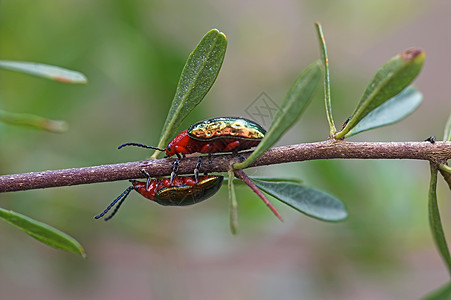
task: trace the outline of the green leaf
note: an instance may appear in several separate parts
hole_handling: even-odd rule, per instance
[[[332,136],[336,133],[336,130],[332,114],[332,110],[330,90],[330,79],[329,62],[326,44],[324,35],[322,29],[321,25],[319,23],[315,23],[315,28],[316,26],[320,46],[322,63],[324,70],[324,89],[325,101],[326,113],[330,129],[329,135]]]
[[[347,133],[358,123],[373,110],[404,90],[418,75],[422,67],[424,61],[425,55],[424,51],[414,48],[406,51],[392,58],[380,68],[366,89],[361,99],[346,125],[344,129],[335,135],[336,139],[344,138]]]
[[[82,246],[74,239],[68,235],[48,225],[21,214],[0,208],[0,219],[18,228],[38,240],[52,247],[64,250],[76,254],[80,254],[83,258],[87,258],[85,252]]]
[[[447,283],[443,286],[429,295],[422,299],[425,300],[447,300],[451,299],[451,282]]]
[[[82,73],[70,70],[65,69],[60,67],[30,62],[11,61],[5,60],[0,60],[0,68],[3,69],[16,71],[33,75],[40,77],[48,78],[49,79],[66,83],[79,84],[87,84],[87,79]]]
[[[298,119],[304,111],[311,100],[317,85],[321,77],[320,63],[317,61],[310,65],[303,71],[292,85],[279,109],[274,116],[274,120],[271,125],[265,136],[250,156],[243,162],[234,164],[234,169],[241,169],[246,167],[256,160],[259,156],[273,145]]]
[[[13,113],[2,110],[0,110],[0,121],[3,122],[15,125],[28,126],[56,133],[62,133],[67,131],[68,127],[67,123],[65,121],[57,120],[50,120],[36,115],[30,114],[17,113]]]
[[[234,180],[233,180],[235,176],[233,171],[231,168],[228,172],[228,189],[230,205],[230,227],[232,234],[236,234],[238,230],[238,203],[236,198],[236,194],[234,186]]]
[[[451,141],[451,113],[450,115],[445,126],[444,137],[444,141]]]
[[[158,146],[160,148],[165,148],[172,138],[178,133],[177,129],[190,112],[201,102],[214,83],[219,73],[225,55],[227,44],[226,36],[216,29],[212,29],[202,39],[194,50],[190,55],[183,69],[176,91],[173,101],[163,128]],[[156,151],[152,156],[153,158],[157,157],[160,151]]]
[[[429,209],[429,221],[434,241],[438,250],[448,269],[448,271],[451,275],[451,258],[450,254],[444,233],[437,202],[437,197],[436,193],[437,185],[437,168],[431,163],[430,167],[431,171],[431,177],[429,191],[429,201],[428,205]]]
[[[423,96],[415,87],[409,86],[401,92],[373,110],[351,129],[346,135],[347,138],[361,132],[380,127],[395,123],[406,117],[410,114],[421,104]]]
[[[340,221],[346,218],[348,214],[344,204],[337,198],[323,191],[313,188],[289,182],[267,182],[254,179],[255,184],[262,190],[277,199],[305,214],[323,221]]]

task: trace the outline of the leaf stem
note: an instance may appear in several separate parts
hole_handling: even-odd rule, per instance
[[[262,200],[275,215],[283,222],[283,218],[277,210],[267,198],[260,190],[255,184],[241,169],[236,169],[238,170],[234,170],[235,176],[239,178],[251,188]]]
[[[232,168],[228,172],[228,191],[230,203],[230,228],[233,235],[237,234],[238,228],[238,203],[236,199],[236,195],[233,180],[235,176]]]

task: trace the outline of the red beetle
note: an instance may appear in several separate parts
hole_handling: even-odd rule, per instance
[[[260,125],[248,119],[237,117],[220,117],[205,120],[195,123],[186,130],[180,133],[170,142],[166,148],[162,149],[137,143],[124,143],[117,148],[120,149],[125,146],[135,146],[163,151],[165,151],[167,158],[177,154],[177,159],[174,164],[171,176],[173,179],[178,168],[178,161],[187,154],[196,153],[207,153],[211,155],[212,153],[231,152],[237,153],[239,151],[249,149],[259,144],[266,132]],[[201,162],[200,156],[194,172],[197,179]]]
[[[105,222],[115,215],[122,204],[131,191],[135,190],[144,197],[154,201],[161,205],[168,206],[183,206],[195,204],[205,200],[211,197],[218,191],[222,184],[223,176],[219,175],[210,175],[200,176],[197,181],[194,176],[183,176],[175,177],[171,182],[170,178],[151,179],[147,171],[141,170],[147,176],[147,181],[143,182],[135,180],[129,180],[132,184],[118,197],[100,214],[94,217],[97,219],[102,218],[112,207],[118,203],[111,215],[105,218]]]
[[[184,131],[179,134],[170,142],[166,148],[162,149],[137,143],[125,143],[119,146],[118,149],[127,146],[136,146],[158,150],[166,152],[166,157],[177,155],[179,159],[186,154],[197,153],[205,153],[236,152],[243,150],[249,149],[259,144],[266,132],[261,126],[254,122],[244,118],[234,117],[220,117],[197,122]]]

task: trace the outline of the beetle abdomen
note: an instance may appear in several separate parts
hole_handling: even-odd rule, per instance
[[[260,125],[248,119],[236,117],[219,117],[198,122],[189,127],[187,131],[188,136],[196,140],[201,141],[221,139],[231,138],[235,139],[254,140],[261,140],[264,136],[266,132]]]
[[[208,176],[201,176],[198,183],[194,185],[173,186],[165,187],[157,191],[155,195],[155,201],[161,205],[170,206],[183,206],[195,204],[205,200],[209,198],[215,194],[220,188],[223,180],[223,176],[219,175],[212,175]]]

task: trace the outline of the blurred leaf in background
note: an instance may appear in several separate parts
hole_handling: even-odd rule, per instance
[[[75,239],[64,233],[48,225],[30,218],[17,212],[9,211],[0,208],[0,219],[10,224],[23,231],[32,237],[52,247],[64,250],[76,254],[80,254],[84,258],[86,258],[86,254],[82,246]]]
[[[86,77],[81,73],[54,66],[36,63],[14,61],[0,60],[0,69],[10,70],[45,78],[66,83],[79,84],[83,84],[87,83]],[[52,132],[61,133],[67,131],[68,126],[65,121],[55,120],[50,120],[36,115],[30,114],[13,113],[0,110],[0,121],[10,124],[24,126],[28,126]]]

